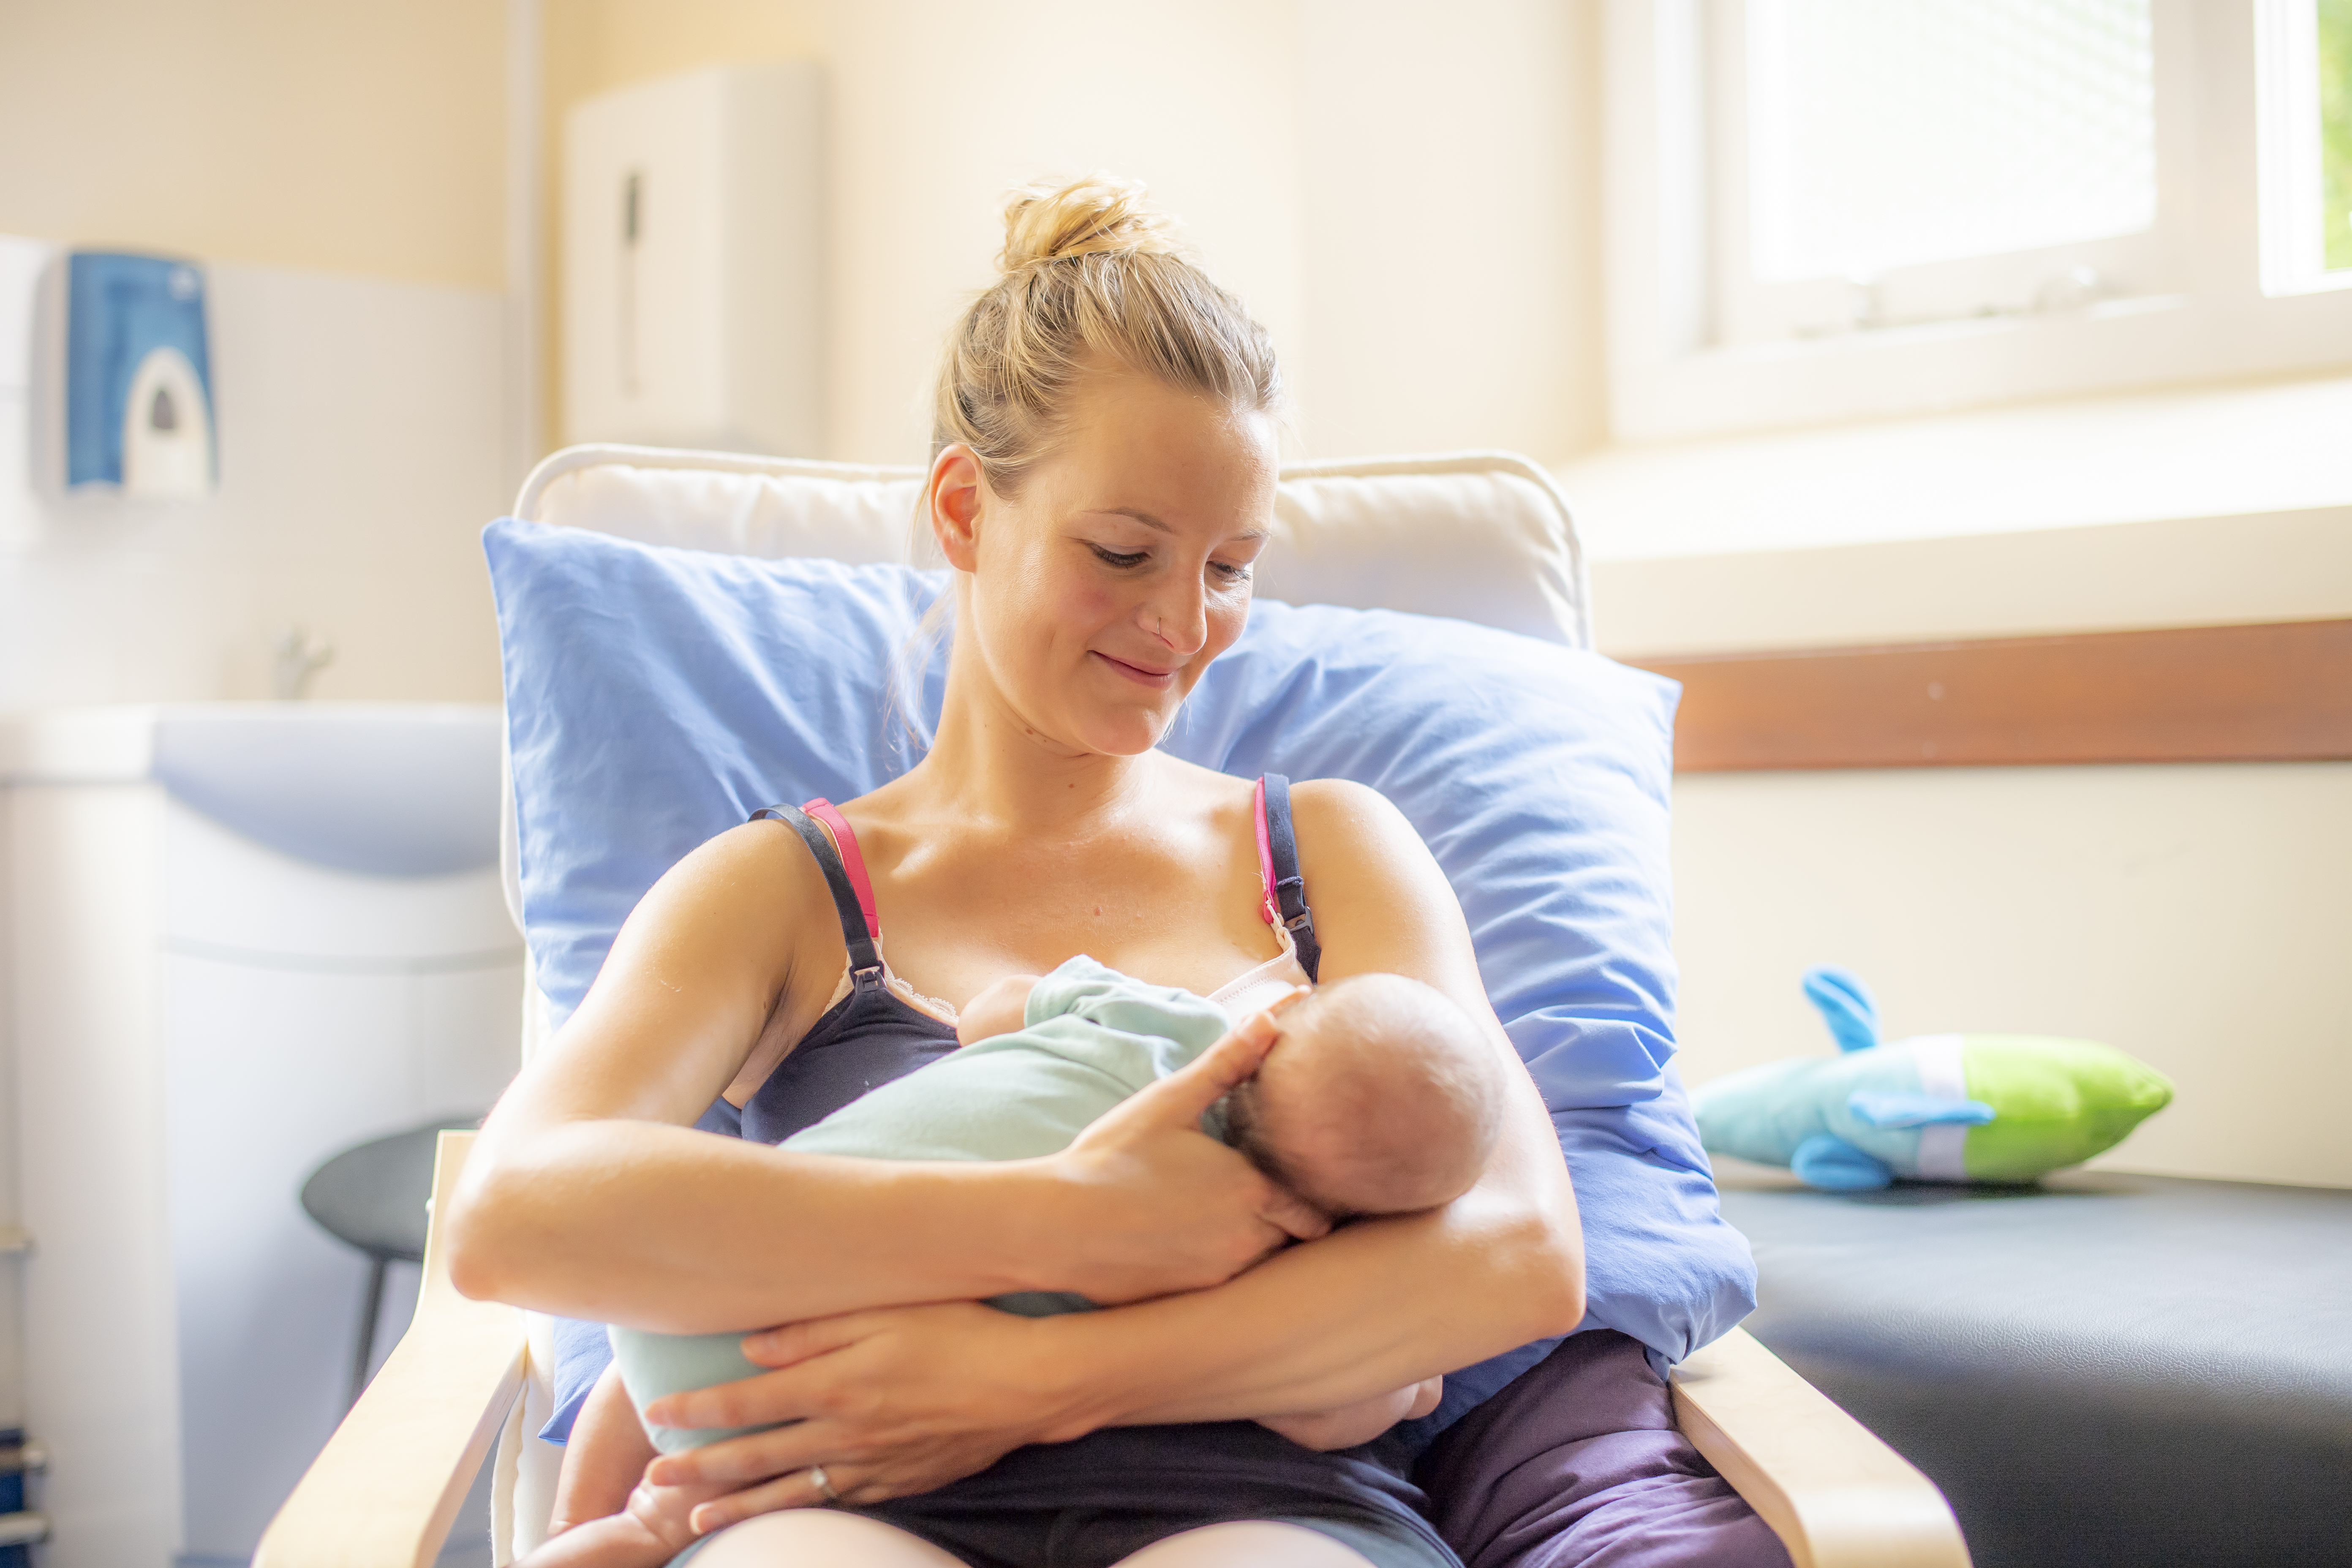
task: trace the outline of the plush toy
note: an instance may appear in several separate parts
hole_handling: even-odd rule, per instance
[[[1739,1072],[1703,1086],[1693,1098],[1703,1144],[1710,1152],[1789,1167],[1809,1185],[1838,1191],[1883,1187],[1897,1177],[1933,1182],[2028,1183],[2048,1172],[2082,1163],[2115,1145],[2172,1099],[2173,1086],[2161,1075],[2117,1049],[2089,1041],[2031,1036],[1936,1035],[1880,1043],[1874,999],[1857,977],[1841,968],[1821,967],[1806,973],[1803,990],[1826,1020],[1841,1055],[1780,1061]]]

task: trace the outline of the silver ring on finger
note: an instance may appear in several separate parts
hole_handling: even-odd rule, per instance
[[[807,1472],[809,1479],[822,1498],[829,1504],[838,1503],[841,1499],[829,1479],[824,1465],[813,1465]]]

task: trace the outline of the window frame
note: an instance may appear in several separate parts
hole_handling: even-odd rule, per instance
[[[1900,270],[1951,297],[1955,279],[1992,278],[2013,292],[2022,279],[2081,264],[2147,288],[2055,310],[1868,327],[1815,337],[1787,332],[1826,298],[1822,283],[1727,286],[1725,257],[1746,258],[1742,93],[1709,91],[1744,61],[1740,0],[1609,0],[1606,11],[1606,193],[1612,435],[1620,442],[1722,435],[2200,381],[2317,371],[2352,362],[2352,274],[2284,275],[2280,267],[2281,159],[2263,154],[2292,130],[2278,106],[2288,95],[2256,89],[2284,68],[2279,39],[2311,0],[2154,0],[2158,160],[2158,225],[2143,236]]]

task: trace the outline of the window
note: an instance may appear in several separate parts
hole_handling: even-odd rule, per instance
[[[1612,0],[1608,67],[1612,419],[1621,439],[1748,429],[2352,363],[2352,11],[2350,0]]]
[[[2352,0],[2274,0],[2261,8],[2262,170],[2263,182],[2263,272],[2265,287],[2273,293],[2291,293],[2352,283]]]
[[[2322,0],[2314,18],[2315,64],[2322,117],[2323,253],[2326,268],[2337,271],[2352,270],[2352,0]]]

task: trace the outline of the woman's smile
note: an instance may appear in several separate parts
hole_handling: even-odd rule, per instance
[[[1157,669],[1129,662],[1097,650],[1089,650],[1092,657],[1100,660],[1118,674],[1139,684],[1156,689],[1165,689],[1173,685],[1177,672],[1177,668]]]

